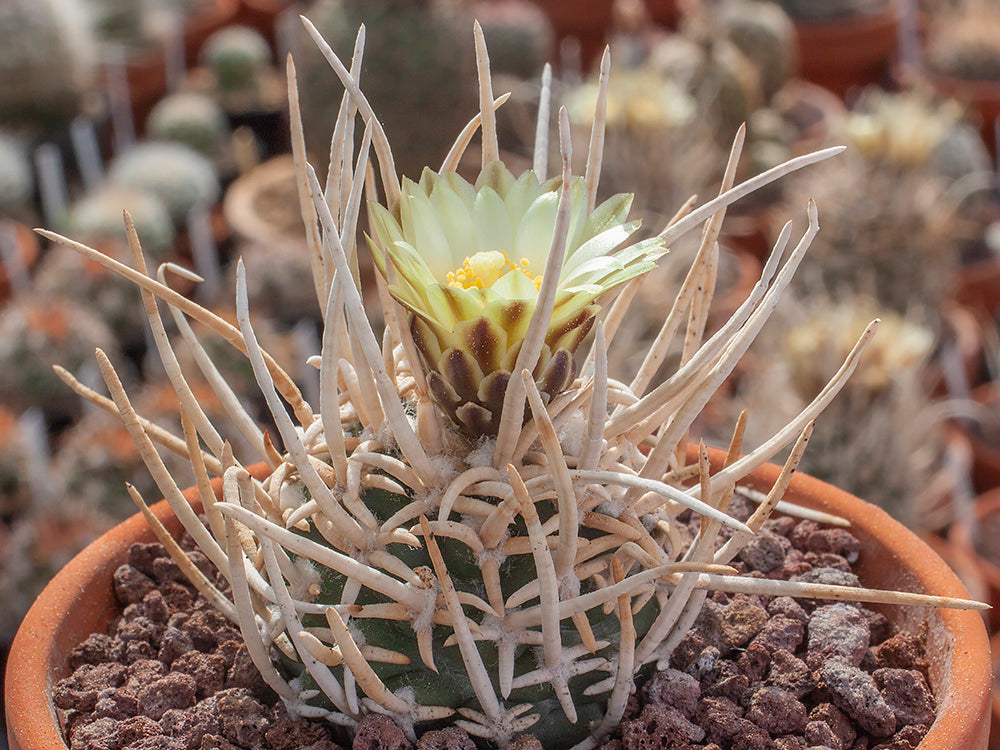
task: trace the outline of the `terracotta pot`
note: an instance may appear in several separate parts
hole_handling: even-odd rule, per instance
[[[989,602],[994,608],[987,614],[993,631],[1000,630],[1000,574],[1000,566],[983,556],[976,547],[974,534],[981,529],[987,519],[1000,513],[1000,487],[981,494],[976,500],[972,518],[960,520],[953,524],[949,532],[949,540],[975,561],[980,578],[984,581]]]
[[[585,72],[596,64],[602,52],[612,25],[614,0],[534,0],[545,12],[553,26],[558,46],[569,38],[576,39],[580,45],[581,66]]]
[[[26,271],[30,271],[37,261],[39,253],[39,238],[31,228],[18,222],[9,221],[4,223],[9,224],[13,230],[12,234],[16,242],[17,252]],[[10,296],[11,290],[10,279],[4,264],[0,262],[0,304]],[[7,231],[5,226],[2,231]]]
[[[114,569],[125,560],[131,543],[154,539],[142,516],[134,516],[85,549],[47,586],[26,617],[12,647],[6,677],[6,710],[10,750],[65,750],[50,692],[51,686],[69,672],[64,660],[71,649],[93,632],[104,631],[116,608],[110,583]],[[981,617],[975,612],[908,607],[884,609],[898,626],[915,633],[925,625],[930,677],[938,703],[938,718],[919,748],[985,749],[989,730],[990,676],[987,635]],[[850,521],[861,546],[862,556],[856,571],[866,586],[926,591],[945,596],[968,596],[948,566],[911,532],[877,508],[817,480],[797,474],[785,496],[804,505],[839,515]],[[763,465],[745,483],[757,489],[768,490],[779,474],[779,466]],[[162,501],[153,510],[174,531],[180,527]],[[725,453],[713,449],[711,456],[714,469],[720,466]],[[189,490],[185,497],[194,502],[196,493]],[[691,447],[688,460],[693,460],[695,448]],[[254,467],[259,476],[266,467]]]
[[[1000,311],[1000,256],[994,256],[965,266],[961,269],[952,295],[956,302],[968,308],[976,314],[988,318],[994,318]]]
[[[947,97],[957,99],[968,104],[978,113],[980,121],[980,129],[983,140],[994,157],[997,155],[998,144],[996,139],[995,122],[1000,116],[1000,82],[990,81],[971,81],[945,76],[931,74],[928,79],[937,91]]]
[[[986,439],[981,431],[969,430],[967,434],[972,447],[972,475],[973,483],[977,491],[984,492],[1000,489],[1000,444]],[[985,412],[1000,421],[1000,384],[988,382],[973,389],[971,395],[974,401],[984,408]]]
[[[990,642],[994,678],[992,700],[992,719],[991,730],[989,740],[989,750],[1000,750],[1000,685],[998,685],[997,678],[1000,674],[1000,633],[993,635]]]
[[[894,4],[883,12],[827,21],[795,21],[801,77],[828,88],[843,98],[852,87],[876,83],[884,79],[889,72],[897,46],[898,11]]]
[[[680,19],[681,14],[676,0],[644,0],[644,4],[651,20],[658,25],[671,29],[675,29]]]

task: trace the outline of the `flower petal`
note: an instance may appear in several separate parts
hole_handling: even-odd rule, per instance
[[[531,204],[518,226],[513,245],[513,251],[510,255],[512,261],[516,263],[523,258],[528,260],[530,267],[540,273],[544,268],[552,242],[559,199],[559,193],[548,192],[541,195]]]
[[[492,285],[491,290],[500,297],[508,299],[534,300],[538,294],[538,290],[532,280],[519,270],[513,270],[506,273]]]
[[[513,229],[506,208],[500,195],[493,188],[485,187],[477,194],[474,206],[473,221],[476,244],[469,256],[479,251],[494,250],[506,251],[513,246]]]

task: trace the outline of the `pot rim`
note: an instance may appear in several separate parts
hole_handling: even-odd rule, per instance
[[[66,747],[50,695],[74,643],[66,643],[67,615],[73,604],[95,603],[88,586],[107,586],[110,573],[126,558],[130,544],[155,539],[143,516],[136,514],[85,548],[46,587],[27,614],[12,644],[7,667],[5,708],[11,750],[62,750]],[[937,610],[928,614],[945,626],[943,645],[950,646],[940,666],[948,676],[943,696],[936,689],[938,716],[919,748],[987,748],[992,680],[987,633],[981,616],[973,610]],[[871,572],[902,571],[915,586],[938,595],[966,598],[967,592],[953,572],[922,540],[880,509],[810,476],[795,474],[787,491],[804,505],[837,514],[850,522],[863,547],[881,544],[894,566],[883,565]],[[740,482],[743,486],[766,490],[775,482],[781,467],[767,463]],[[160,520],[173,519],[168,504],[161,500],[152,510]],[[717,470],[726,456],[722,450],[709,449],[713,470]],[[112,612],[98,603],[92,609],[107,622]],[[256,477],[266,476],[270,469],[262,464],[250,468]],[[188,502],[197,502],[197,489],[184,492]],[[215,479],[212,484],[218,493],[222,480]],[[913,618],[905,611],[898,616],[908,621]],[[689,446],[689,457],[695,457],[697,448]],[[906,607],[901,609],[923,611],[923,608]]]

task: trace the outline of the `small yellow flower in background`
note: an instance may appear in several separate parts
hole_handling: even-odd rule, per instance
[[[374,238],[369,238],[378,270],[390,281],[390,294],[411,313],[410,325],[434,399],[461,428],[474,435],[495,434],[507,382],[535,307],[556,224],[561,177],[541,183],[530,170],[516,178],[501,162],[488,166],[474,185],[452,172],[440,174],[425,170],[419,183],[404,179],[399,204],[391,211],[376,203],[370,206]],[[584,179],[574,177],[571,189],[570,230],[553,313],[546,335],[544,349],[534,373],[540,391],[551,399],[568,386],[576,374],[572,355],[590,329],[600,308],[594,303],[600,295],[652,269],[665,248],[656,238],[624,246],[640,225],[626,220],[633,197],[618,194],[588,213]],[[394,272],[388,273],[387,257]]]

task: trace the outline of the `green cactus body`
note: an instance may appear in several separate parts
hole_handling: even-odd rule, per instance
[[[212,163],[205,157],[181,143],[149,142],[140,144],[115,159],[108,172],[108,180],[112,185],[127,189],[152,193],[163,202],[175,224],[183,226],[189,212],[196,206],[210,206],[218,200],[222,189]]]
[[[987,2],[970,2],[936,16],[927,42],[927,66],[935,74],[969,81],[1000,81],[1000,43],[997,38],[1000,27],[1000,9]]]
[[[245,92],[254,88],[261,70],[270,66],[271,52],[266,41],[260,33],[250,27],[232,26],[216,32],[206,42],[201,53],[202,63],[213,71],[218,89],[224,94]]]
[[[338,56],[349,63],[360,23],[365,23],[367,40],[362,82],[367,98],[378,113],[393,147],[398,171],[416,180],[425,165],[438,165],[449,149],[452,133],[457,133],[475,113],[475,71],[472,47],[467,31],[469,26],[462,14],[432,0],[320,0],[306,11]],[[336,120],[340,93],[330,86],[330,67],[304,33],[295,53],[307,147],[312,153],[328,154],[331,124]],[[455,87],[441,85],[443,81],[466,82]]]
[[[750,0],[734,0],[723,5],[720,21],[726,36],[752,62],[758,73],[765,102],[769,101],[795,73],[797,52],[794,26],[788,16],[779,6],[769,3],[761,3]]]
[[[148,116],[146,129],[148,137],[154,140],[181,143],[210,158],[219,156],[229,142],[230,128],[224,112],[211,97],[195,93],[176,93],[159,101]]]
[[[174,318],[199,320],[245,354],[274,425],[265,432],[219,382],[207,357],[198,363],[247,443],[238,449],[202,420],[192,464],[223,476],[221,501],[205,489],[206,521],[199,520],[152,452],[150,438],[108,360],[97,354],[109,391],[178,517],[232,586],[229,594],[202,586],[242,632],[255,666],[292,713],[319,717],[351,729],[368,713],[388,714],[414,742],[425,729],[450,721],[491,747],[506,747],[530,731],[550,750],[595,748],[620,722],[637,683],[672,652],[694,623],[709,589],[758,594],[852,598],[860,590],[740,576],[730,563],[751,540],[788,486],[822,405],[805,409],[754,457],[740,461],[742,422],[722,465],[713,467],[703,445],[689,463],[685,435],[762,327],[819,227],[816,205],[808,206],[809,229],[786,257],[780,247],[748,301],[711,337],[704,336],[719,257],[713,216],[740,192],[727,193],[648,239],[636,239],[640,223],[628,220],[632,196],[620,195],[599,203],[593,165],[584,177],[572,176],[568,113],[560,113],[562,174],[548,179],[544,151],[535,155],[540,168],[515,174],[500,160],[488,70],[481,78],[482,170],[472,183],[450,169],[425,170],[417,183],[394,174],[379,119],[366,107],[361,114],[373,139],[385,202],[369,202],[369,250],[382,279],[385,329],[380,343],[365,313],[353,269],[364,180],[338,169],[325,190],[296,142],[296,165],[316,213],[306,232],[315,261],[311,288],[325,313],[320,354],[307,360],[320,368],[317,412],[280,365],[259,346],[243,263],[236,268],[236,328],[188,303]],[[629,384],[608,379],[608,344],[632,296],[595,325],[604,295],[651,273],[669,244],[702,225],[703,240],[671,320],[685,319],[683,363],[661,384],[653,380],[670,347],[657,338]],[[781,478],[746,524],[726,514],[739,480],[794,441]],[[184,411],[202,419],[182,365],[170,375]],[[355,163],[352,135],[342,126],[333,146],[345,156],[334,168]],[[573,357],[591,326],[596,328],[594,347],[577,373]],[[208,351],[180,322],[179,328],[193,352]],[[928,596],[893,594],[914,604],[942,603]],[[245,459],[269,462],[256,477],[244,468]],[[335,74],[352,89],[348,67],[334,64]],[[401,12],[425,7],[400,1],[385,6]],[[852,370],[864,346],[857,346],[841,371]],[[107,259],[77,246],[84,255],[122,272]]]
[[[83,110],[94,90],[96,65],[96,45],[85,10],[77,0],[9,0],[0,5],[0,74],[5,85],[0,86],[0,121],[14,127],[52,127],[63,123]]]
[[[34,177],[27,153],[22,144],[11,136],[0,133],[0,217],[24,219],[30,215],[34,189]]]

